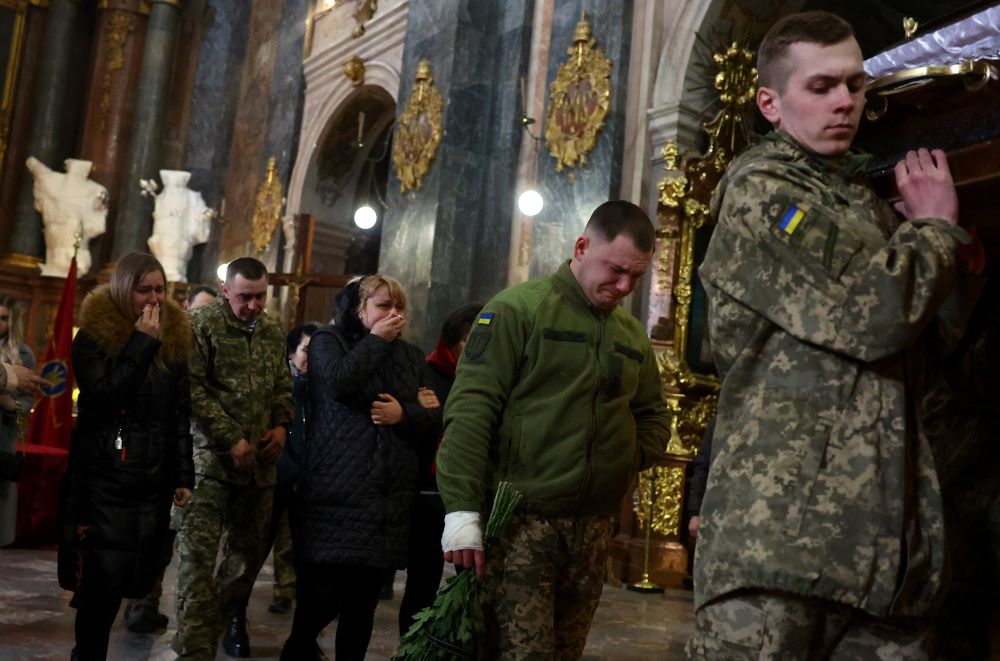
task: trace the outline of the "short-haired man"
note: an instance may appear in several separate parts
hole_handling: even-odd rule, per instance
[[[205,285],[200,285],[191,289],[188,294],[185,304],[185,309],[190,312],[208,304],[215,302],[218,296],[218,292],[212,287]]]
[[[503,658],[580,658],[602,590],[612,519],[639,470],[651,466],[664,452],[668,434],[668,419],[654,354],[641,323],[618,305],[646,274],[654,248],[654,229],[648,217],[638,206],[621,200],[600,204],[575,244],[572,257],[551,276],[508,288],[489,301],[478,316],[458,365],[456,381],[446,404],[444,438],[438,454],[438,485],[447,512],[442,542],[446,560],[475,569],[485,580],[490,651]],[[510,481],[525,497],[500,539],[483,551],[481,523],[500,481]]]
[[[292,414],[291,378],[287,365],[284,332],[277,321],[263,312],[267,296],[267,268],[255,258],[243,257],[229,263],[220,301],[197,309],[190,316],[196,344],[190,368],[196,485],[178,537],[177,635],[172,646],[181,657],[214,659],[222,623],[227,625],[225,649],[232,656],[250,656],[243,609],[246,604],[266,540],[276,476],[275,465],[282,452]],[[215,573],[216,558],[223,532],[227,538],[221,565]]]
[[[927,620],[942,585],[943,532],[940,494],[928,443],[919,433],[916,411],[927,345],[933,333],[942,352],[963,318],[942,302],[968,288],[972,301],[980,283],[963,275],[958,253],[971,237],[958,226],[958,200],[943,152],[912,151],[895,167],[904,223],[873,192],[863,170],[867,160],[850,149],[865,101],[862,55],[849,24],[830,13],[810,12],[782,18],[767,34],[759,48],[757,106],[776,130],[731,163],[713,198],[712,211],[717,223],[700,274],[709,298],[709,324],[715,361],[722,379],[709,480],[702,508],[694,575],[697,628],[687,650],[692,657],[714,659],[929,658]]]

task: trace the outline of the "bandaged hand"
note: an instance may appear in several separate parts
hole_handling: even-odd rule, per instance
[[[441,542],[445,560],[454,564],[459,568],[474,568],[478,577],[482,577],[485,570],[485,558],[483,550],[482,531],[480,523],[480,516],[478,512],[460,511],[450,513],[445,516],[444,529]]]

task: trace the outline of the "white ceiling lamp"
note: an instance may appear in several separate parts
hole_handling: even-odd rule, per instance
[[[538,214],[542,210],[544,203],[542,196],[535,189],[529,189],[520,194],[517,201],[518,207],[521,213],[527,216],[532,217]]]
[[[374,209],[370,205],[365,205],[358,208],[354,214],[354,223],[360,228],[365,230],[370,229],[377,223],[377,215]]]
[[[226,276],[229,263],[223,263],[218,266],[216,273],[219,281],[223,283],[226,279]]]

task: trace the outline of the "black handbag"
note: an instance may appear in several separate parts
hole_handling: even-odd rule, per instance
[[[13,482],[17,482],[20,476],[23,457],[23,452],[12,452],[0,451],[0,480]]]

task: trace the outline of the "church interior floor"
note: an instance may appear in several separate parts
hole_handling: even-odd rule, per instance
[[[60,589],[56,581],[56,555],[54,551],[18,550],[0,550],[0,649],[0,660],[67,660],[74,641],[73,627],[75,611],[68,606],[71,594]],[[585,652],[585,660],[682,659],[683,647],[693,627],[692,594],[683,590],[669,590],[662,594],[645,595],[606,585]],[[108,658],[117,661],[175,659],[169,645],[175,629],[173,606],[176,583],[176,557],[167,572],[161,609],[171,620],[167,629],[153,634],[131,634],[124,629],[121,613],[113,628]],[[273,574],[268,560],[255,586],[248,614],[253,659],[276,659],[291,626],[291,614],[277,615],[268,612]],[[398,644],[397,613],[405,580],[405,572],[397,572],[393,599],[380,602],[376,613],[375,628],[367,659],[390,659]],[[329,658],[333,659],[336,622],[323,632],[320,645]],[[230,659],[220,649],[216,659]]]

